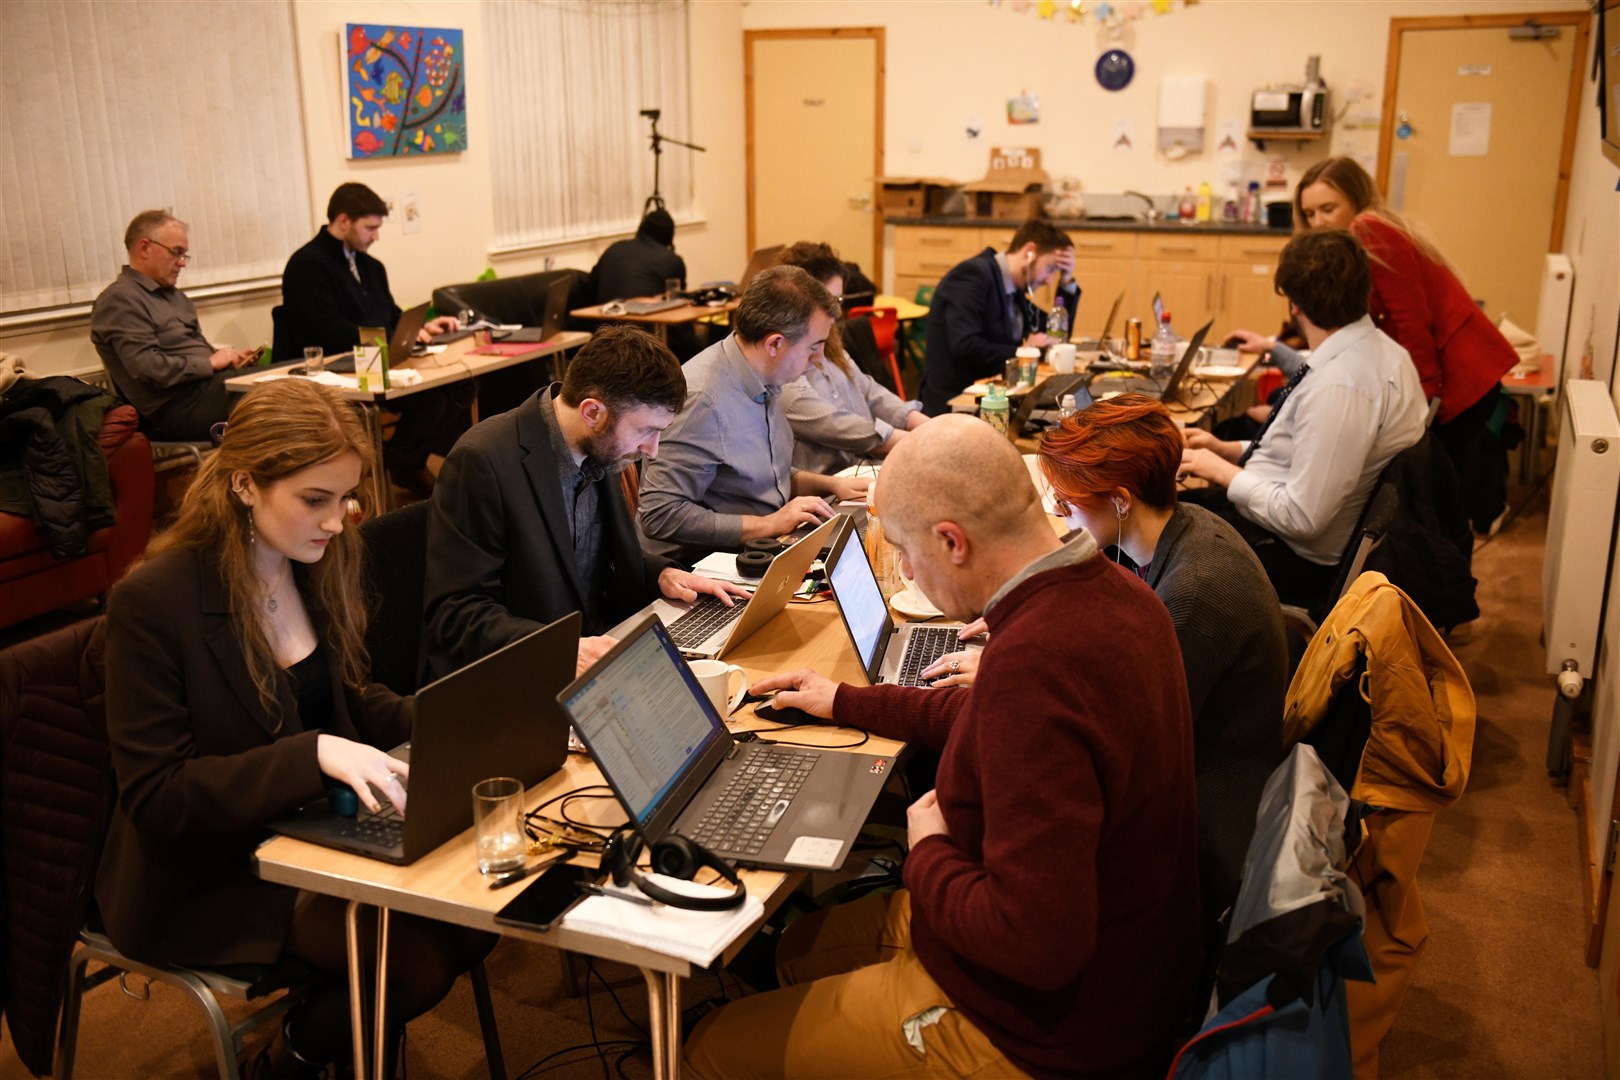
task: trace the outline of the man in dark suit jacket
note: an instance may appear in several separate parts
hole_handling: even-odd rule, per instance
[[[388,209],[386,203],[367,186],[352,182],[339,185],[328,202],[328,225],[289,258],[283,274],[283,304],[274,311],[274,357],[279,361],[300,358],[305,347],[320,346],[328,356],[354,349],[362,327],[382,327],[391,335],[403,313],[392,297],[385,265],[367,253],[379,234]],[[425,465],[430,452],[446,453],[465,427],[475,388],[468,382],[412,395],[389,405],[401,418],[384,450],[388,472],[396,484],[422,497],[430,494],[434,480]],[[420,342],[457,328],[455,318],[441,316],[427,323],[419,335]]]
[[[637,455],[656,456],[659,438],[685,402],[686,381],[673,354],[649,334],[624,326],[599,329],[571,361],[564,381],[542,390],[519,407],[479,423],[458,442],[446,460],[434,493],[429,526],[425,589],[426,677],[439,678],[577,609],[585,616],[577,667],[582,672],[615,643],[601,634],[659,596],[690,602],[702,592],[728,599],[747,590],[682,570],[664,558],[645,554],[618,475]]]
[[[1076,253],[1066,233],[1046,222],[1031,219],[1018,228],[1005,254],[989,248],[952,268],[938,284],[928,315],[925,370],[919,391],[924,413],[933,416],[949,411],[949,400],[975,380],[998,376],[1021,345],[1043,348],[1048,344],[1045,315],[1028,298],[1028,292],[1043,285],[1055,273],[1061,274],[1059,291],[1072,315],[1080,292],[1073,280]]]

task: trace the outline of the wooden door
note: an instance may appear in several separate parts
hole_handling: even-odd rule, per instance
[[[1579,101],[1581,68],[1587,54],[1588,16],[1579,11],[1393,20],[1380,153],[1379,182],[1391,206],[1409,218],[1439,248],[1494,322],[1506,313],[1523,326],[1535,322],[1543,254],[1561,250],[1568,180]],[[1406,140],[1394,136],[1403,114],[1412,131]]]
[[[747,145],[748,249],[803,240],[831,243],[844,260],[856,262],[874,281],[882,281],[881,216],[875,212],[876,177],[883,173],[884,30],[880,28],[843,28],[826,30],[747,31],[744,35]]]

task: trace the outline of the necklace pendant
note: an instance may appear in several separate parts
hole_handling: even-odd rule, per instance
[[[273,613],[277,611],[279,606],[277,599],[273,595],[268,599],[267,604],[268,610]]]

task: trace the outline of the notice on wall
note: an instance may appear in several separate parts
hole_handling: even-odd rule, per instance
[[[1489,150],[1492,110],[1492,103],[1460,103],[1453,104],[1449,140],[1449,154],[1454,157],[1469,156],[1486,156]]]
[[[1136,134],[1136,121],[1134,117],[1120,117],[1115,119],[1113,126],[1113,136],[1112,147],[1114,151],[1121,152],[1134,150]]]
[[[1242,148],[1246,129],[1243,119],[1224,118],[1217,121],[1216,153],[1222,155],[1240,155]]]
[[[405,234],[419,233],[422,227],[420,203],[417,194],[413,192],[403,192],[398,198],[398,205],[392,208],[401,216],[401,231]]]

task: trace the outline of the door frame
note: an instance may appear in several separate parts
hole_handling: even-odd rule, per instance
[[[1391,18],[1380,131],[1376,183],[1379,190],[1387,199],[1392,145],[1397,107],[1396,99],[1403,35],[1407,30],[1428,30],[1510,28],[1524,26],[1572,26],[1576,34],[1566,101],[1564,129],[1555,188],[1555,199],[1548,253],[1562,252],[1574,149],[1580,110],[1581,91],[1591,28],[1590,11],[1568,10],[1515,14]]]
[[[874,140],[872,167],[872,188],[869,205],[873,221],[873,266],[867,271],[870,278],[881,286],[883,279],[883,216],[879,210],[877,178],[883,174],[885,155],[885,106],[884,93],[886,78],[885,27],[839,27],[819,29],[744,30],[744,49],[746,164],[746,232],[748,252],[743,255],[746,260],[756,248],[756,211],[757,207],[755,161],[754,42],[764,40],[851,39],[867,38],[875,41]]]

